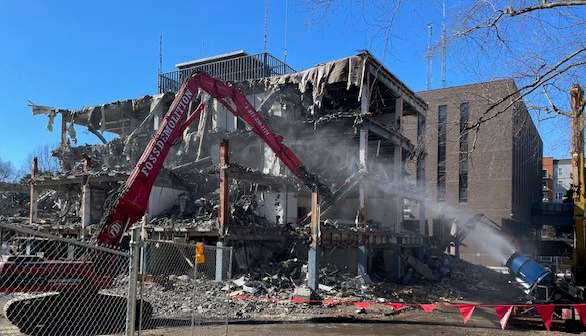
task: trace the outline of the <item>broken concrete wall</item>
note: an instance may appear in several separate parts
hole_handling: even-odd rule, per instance
[[[186,194],[185,190],[180,190],[167,187],[153,186],[149,199],[148,212],[150,216],[157,216],[174,206],[179,204],[180,196]]]

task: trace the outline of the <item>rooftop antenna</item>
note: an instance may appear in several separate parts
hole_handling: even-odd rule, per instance
[[[161,82],[161,78],[163,62],[163,51],[162,46],[163,36],[161,31],[160,35],[159,44],[159,59],[158,70],[157,81],[158,91],[160,92],[162,91]]]
[[[430,90],[432,87],[432,62],[433,58],[432,43],[432,33],[433,27],[431,23],[428,23],[427,27],[428,29],[428,35],[427,58],[427,90]]]
[[[441,75],[442,87],[445,88],[446,86],[446,64],[447,52],[447,48],[446,44],[447,44],[446,38],[447,40],[446,31],[446,2],[445,0],[443,1],[442,12],[442,34],[441,43],[442,47],[441,52]]]
[[[162,72],[163,60],[163,35],[161,31],[160,35],[159,48],[159,63],[158,72],[159,76]]]
[[[288,30],[287,32],[288,26],[288,0],[285,0],[285,6],[284,31],[284,63],[288,62],[287,61],[288,54],[287,41],[287,36]]]
[[[264,3],[264,53],[268,53],[268,39],[269,19],[269,0],[265,0]]]

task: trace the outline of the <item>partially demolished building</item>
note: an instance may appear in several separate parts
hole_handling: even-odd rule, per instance
[[[354,272],[374,271],[393,277],[400,274],[400,252],[422,246],[425,230],[425,209],[421,202],[425,176],[425,148],[423,142],[427,104],[366,51],[350,57],[317,65],[299,73],[267,53],[252,55],[240,51],[177,65],[177,70],[158,75],[158,94],[72,111],[33,105],[33,114],[45,114],[51,123],[60,115],[61,144],[54,152],[61,162],[61,171],[56,174],[33,174],[31,220],[36,221],[37,197],[47,190],[69,195],[79,207],[71,210],[78,218],[79,235],[89,236],[100,219],[108,195],[126,179],[170,105],[179,86],[193,72],[202,71],[238,87],[311,171],[319,175],[332,188],[334,199],[321,205],[321,227],[316,237],[329,253],[322,253],[323,260],[347,267]],[[146,229],[151,237],[158,239],[215,242],[220,241],[235,247],[238,267],[245,268],[272,256],[267,246],[291,247],[292,242],[309,242],[308,216],[311,206],[311,193],[299,184],[264,143],[253,134],[244,122],[231,114],[216,101],[209,100],[201,117],[186,129],[180,142],[174,146],[151,194]],[[231,214],[225,223],[218,223],[219,175],[227,173]],[[83,126],[99,138],[103,144],[74,146],[74,125]],[[115,134],[114,140],[106,141],[105,133]],[[230,150],[220,155],[220,147],[226,149]]]

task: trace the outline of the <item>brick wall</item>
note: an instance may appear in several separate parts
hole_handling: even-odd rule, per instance
[[[483,213],[499,225],[503,231],[510,233],[512,238],[529,234],[531,223],[531,208],[533,203],[541,201],[541,176],[542,144],[541,139],[523,103],[511,103],[510,99],[487,113],[488,109],[503,97],[516,90],[515,83],[511,80],[500,80],[490,82],[426,91],[418,93],[428,104],[426,136],[426,182],[427,194],[435,200],[437,196],[438,160],[438,108],[442,105],[447,106],[446,141],[446,204],[463,209],[472,214]],[[493,119],[483,122],[477,132],[473,130],[468,135],[468,185],[467,200],[462,201],[459,192],[460,176],[460,111],[462,103],[467,103],[469,112],[469,125],[474,125],[480,117],[496,115]],[[462,250],[463,255],[473,256],[470,261],[485,264],[494,263],[481,255],[471,246]],[[429,232],[434,234],[433,220],[428,220]]]

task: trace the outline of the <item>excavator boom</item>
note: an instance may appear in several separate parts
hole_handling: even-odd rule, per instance
[[[191,76],[181,87],[157,131],[151,139],[142,155],[122,189],[108,208],[100,224],[100,229],[97,235],[97,243],[103,246],[118,247],[123,235],[130,225],[138,221],[145,214],[151,190],[167,156],[172,146],[190,122],[200,115],[204,107],[201,102],[193,113],[189,115],[189,106],[196,98],[200,90],[219,101],[224,107],[247,123],[251,128],[274,152],[279,159],[287,166],[290,171],[312,190],[316,188],[327,197],[330,193],[328,188],[318,180],[317,176],[308,172],[299,158],[295,155],[291,149],[282,143],[283,138],[272,131],[263,118],[252,106],[240,90],[204,73],[196,73]]]

